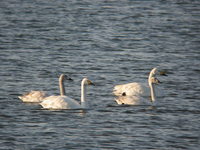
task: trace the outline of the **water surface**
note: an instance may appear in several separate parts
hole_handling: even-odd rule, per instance
[[[200,121],[199,117],[200,93],[200,71],[199,67],[200,61],[199,43],[200,35],[200,13],[199,9],[200,4],[199,0],[184,1],[172,0],[160,1],[151,0],[147,1],[125,0],[99,1],[95,0],[91,1],[62,0],[38,1],[2,0],[0,4],[0,103],[0,149],[86,149],[133,149],[172,150],[183,149],[198,150],[200,143]],[[79,111],[51,111],[42,109],[38,104],[25,104],[20,101],[17,96],[31,90],[44,90],[59,95],[58,84],[58,77],[62,72],[70,76],[76,81],[66,83],[67,94],[75,99],[80,100],[80,82],[83,77],[87,77],[96,83],[96,87],[89,87],[87,98],[91,109],[85,112]],[[146,82],[149,71],[154,67],[168,71],[168,77],[157,77],[163,82],[159,87],[163,92],[164,96],[158,99],[156,106],[118,106],[114,100],[112,89],[114,85],[135,81]]]

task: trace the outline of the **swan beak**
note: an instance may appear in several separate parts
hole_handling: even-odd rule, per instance
[[[92,82],[91,81],[90,85],[94,86],[96,85]]]
[[[68,80],[73,81],[75,81],[73,79],[69,77]]]
[[[66,75],[65,76],[66,81],[67,80],[74,81],[72,78]]]
[[[166,71],[161,71],[158,73],[162,76],[168,76]]]
[[[91,81],[89,80],[87,81],[88,85],[92,85],[95,86],[95,84]]]

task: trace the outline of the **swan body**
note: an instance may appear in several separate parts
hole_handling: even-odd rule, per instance
[[[25,95],[19,96],[17,97],[22,100],[24,102],[41,102],[47,95],[47,93],[43,91],[30,91],[30,92],[23,94]]]
[[[139,97],[146,97],[151,96],[151,101],[155,101],[155,85],[153,84],[157,84],[161,82],[155,77],[157,72],[157,68],[153,68],[150,73],[148,79],[148,85],[146,85],[139,83],[135,82],[121,85],[116,85],[113,90],[113,94],[117,96],[137,96],[132,99],[139,99]]]
[[[50,97],[46,97],[40,104],[43,108],[50,109],[80,109],[81,107],[81,106],[78,102],[71,98],[66,96],[48,96]]]
[[[116,100],[117,104],[122,105],[124,104],[125,105],[139,105],[144,104],[142,105],[148,104],[152,103],[151,102],[139,96],[120,96],[116,98],[115,97],[115,102]]]
[[[89,85],[94,84],[91,81],[86,78],[84,78],[81,83],[81,103],[79,103],[75,100],[67,96],[61,95],[63,96],[51,96],[44,99],[40,104],[43,108],[48,109],[83,109],[87,108],[86,99],[85,101],[86,95],[86,89],[85,85]]]
[[[135,82],[131,83],[129,83],[121,85],[117,85],[114,87],[113,94],[117,96],[128,96],[141,95],[148,96],[150,94],[149,89],[149,87],[144,84]]]
[[[134,83],[129,83],[121,85],[117,85],[114,87],[113,94],[116,96],[133,96],[137,95],[145,97],[149,97],[151,93],[150,87],[147,85],[143,83],[142,83],[132,82]],[[161,89],[158,89],[155,85],[154,87],[155,91],[154,91],[157,97],[163,96],[162,95],[162,94],[160,90]],[[153,83],[156,84],[160,81],[156,81],[156,82]],[[157,80],[159,79],[154,79]]]
[[[30,102],[31,104],[31,102],[35,103],[33,102],[37,103],[42,101],[48,96],[50,95],[46,92],[42,91],[31,91],[27,93],[26,93],[23,95],[22,96],[18,96],[18,98],[22,100],[24,102]],[[64,81],[65,79],[69,80],[73,80],[67,76],[63,74],[61,74],[59,78],[59,82],[60,92],[61,95],[65,95]]]

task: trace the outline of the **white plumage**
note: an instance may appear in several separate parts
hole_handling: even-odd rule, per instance
[[[30,91],[30,92],[23,94],[25,95],[19,96],[17,97],[22,100],[24,102],[31,102],[29,103],[34,102],[40,102],[47,96],[46,92],[42,91]]]
[[[117,104],[121,105],[125,104],[126,105],[144,105],[152,103],[151,102],[147,100],[142,97],[138,96],[118,96],[120,97],[116,97],[115,100],[117,103]]]
[[[24,102],[31,102],[29,103],[33,102],[37,103],[42,101],[48,96],[50,95],[46,92],[42,91],[30,91],[30,92],[23,94],[25,95],[19,96],[17,97],[22,100]],[[59,78],[59,82],[60,92],[61,95],[65,95],[64,81],[65,79],[69,80],[73,80],[67,76],[63,74],[61,74]]]
[[[141,95],[146,96],[150,95],[149,88],[149,87],[141,83],[133,82],[134,83],[130,83],[121,85],[116,85],[113,90],[113,94],[117,96],[128,96]]]
[[[137,101],[142,98],[151,96],[151,101],[155,101],[156,96],[155,93],[155,88],[154,84],[160,83],[159,82],[159,80],[154,76],[156,76],[157,68],[153,68],[150,73],[148,79],[148,83],[147,85],[143,85],[145,84],[135,82],[121,85],[116,85],[113,90],[113,94],[117,96],[132,96],[132,99],[136,99],[134,100]],[[129,97],[127,101],[128,101],[129,105],[131,102],[129,101],[132,101],[132,103],[136,103]],[[126,99],[122,97],[121,99]]]
[[[85,97],[86,99],[86,90],[85,85],[92,85],[93,83],[89,80],[86,78],[84,78],[81,83],[81,102],[80,104],[75,100],[67,96],[51,96],[44,99],[40,104],[43,108],[48,109],[82,109],[87,108],[86,102]]]
[[[46,98],[39,104],[44,108],[49,109],[80,109],[81,107],[79,103],[73,99],[69,97],[65,96],[50,96]]]

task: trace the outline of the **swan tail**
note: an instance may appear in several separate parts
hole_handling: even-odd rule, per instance
[[[45,97],[46,93],[42,91],[33,91],[29,92],[24,94],[25,95],[19,96],[17,97],[22,100],[24,102],[41,102]]]

